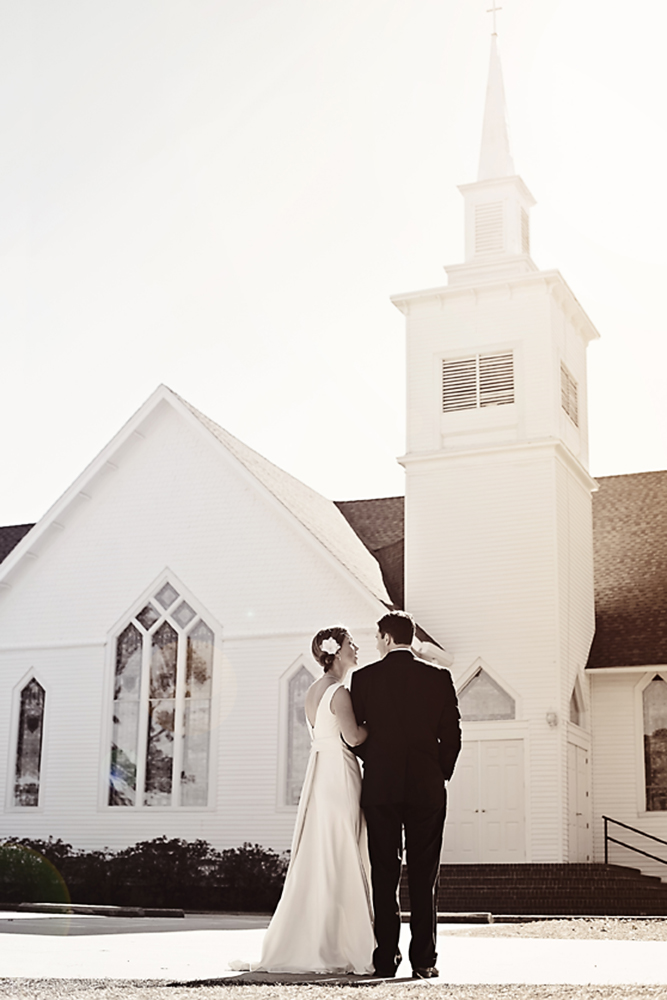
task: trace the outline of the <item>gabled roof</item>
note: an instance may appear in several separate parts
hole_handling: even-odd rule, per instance
[[[225,430],[182,398],[172,393],[200,422],[265,488],[361,582],[381,601],[386,602],[390,599],[384,587],[377,562],[350,526],[335,504],[300,481],[275,465]]]
[[[205,435],[212,435],[274,499],[368,591],[382,603],[388,603],[389,599],[377,561],[357,536],[335,504],[276,466],[222,428],[165,386],[160,386],[146,402],[37,524],[3,529],[6,548],[0,551],[1,575],[6,580],[27,553],[38,554],[41,544],[53,527],[60,532],[80,499],[94,492],[95,481],[117,467],[118,456],[133,435],[143,438],[142,429],[164,403],[172,406]],[[34,530],[22,545],[21,540],[31,526]]]
[[[593,494],[593,518],[596,630],[587,666],[593,668],[667,664],[667,471],[599,478],[599,491]],[[60,519],[66,521],[65,510],[110,461],[114,454],[164,398],[188,413],[228,451],[251,475],[378,599],[403,608],[404,542],[404,497],[331,502],[268,461],[167,388],[162,386],[37,525],[24,524],[0,528],[0,563],[16,548],[16,558],[39,545],[39,537]],[[32,527],[37,530],[21,543]]]
[[[593,495],[596,630],[587,667],[592,668],[667,664],[667,471],[661,471],[599,478],[599,491]]]

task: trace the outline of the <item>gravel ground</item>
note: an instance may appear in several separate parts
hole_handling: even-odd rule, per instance
[[[365,983],[358,986],[294,985],[221,985],[188,987],[180,985],[168,986],[163,981],[53,980],[0,979],[0,998],[9,997],[19,1000],[59,1000],[66,997],[75,1000],[216,1000],[326,1000],[359,1000],[370,993],[369,1000],[659,1000],[667,995],[666,986],[542,986],[528,985],[506,986],[448,986],[445,982],[430,986],[407,983]],[[556,938],[662,941],[667,939],[667,921],[602,918],[579,918],[570,920],[550,920],[529,922],[521,924],[457,925],[447,927],[446,933],[454,936]]]
[[[451,925],[447,927],[447,935],[474,937],[503,937],[618,940],[649,941],[667,941],[667,920],[644,919],[640,920],[605,918],[585,918],[536,921],[519,924],[509,924],[499,923],[491,924]]]
[[[63,980],[0,980],[0,997],[19,998],[23,1000],[59,1000],[66,997],[76,1000],[135,1000],[140,997],[149,1000],[253,1000],[361,1000],[359,987],[284,985],[213,986],[190,988],[166,986],[162,983],[138,982]],[[384,984],[361,987],[362,993],[374,1000],[662,1000],[665,996],[665,986],[448,986],[444,984],[434,985]]]

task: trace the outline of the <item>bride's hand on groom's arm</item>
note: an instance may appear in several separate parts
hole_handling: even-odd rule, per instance
[[[346,688],[340,687],[335,693],[331,701],[331,707],[339,722],[343,738],[351,748],[357,747],[365,741],[368,735],[367,729],[363,726],[358,725],[355,715],[350,695]]]

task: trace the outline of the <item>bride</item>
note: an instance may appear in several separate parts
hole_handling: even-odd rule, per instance
[[[270,972],[314,972],[372,974],[374,941],[365,822],[360,808],[361,776],[357,759],[340,738],[353,747],[363,743],[368,731],[357,725],[349,693],[342,683],[348,672],[357,662],[357,647],[344,627],[334,627],[318,631],[312,642],[312,654],[325,671],[306,693],[305,707],[312,743],[293,836],[290,862],[281,898],[265,936],[259,970]]]

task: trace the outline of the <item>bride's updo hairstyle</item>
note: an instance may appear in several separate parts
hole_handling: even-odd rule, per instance
[[[314,658],[323,668],[325,673],[329,671],[333,665],[336,653],[339,651],[345,638],[350,638],[349,634],[346,628],[342,626],[335,626],[318,631],[312,641],[311,649]],[[338,649],[334,651],[334,643],[337,644]]]

